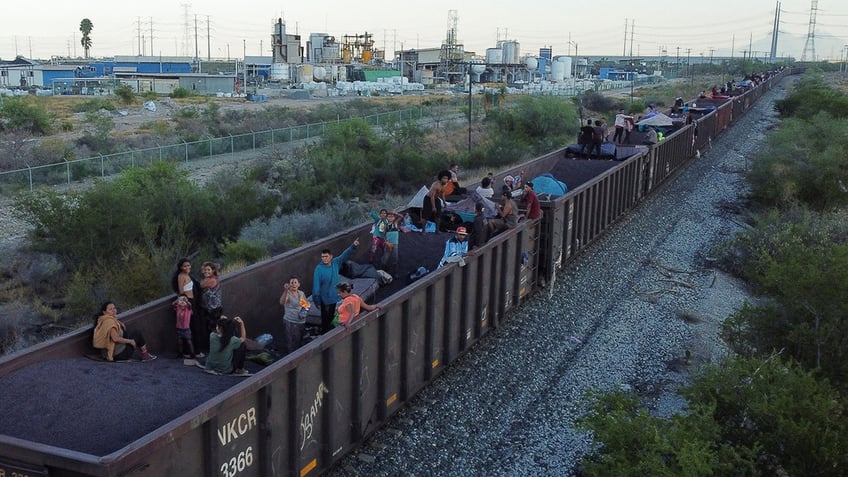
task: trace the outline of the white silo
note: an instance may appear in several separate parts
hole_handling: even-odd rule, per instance
[[[564,72],[564,78],[572,78],[572,64],[573,59],[569,56],[558,56],[554,58],[554,62],[552,65],[552,69],[554,64],[559,63],[563,64]]]
[[[526,58],[524,63],[526,67],[529,71],[534,71],[538,69],[538,62],[537,58],[533,57],[530,57]]]
[[[520,46],[519,42],[515,41],[505,41],[502,45],[503,55],[503,59],[502,57],[503,64],[509,64],[513,65],[520,64]]]
[[[325,81],[327,72],[325,68],[321,66],[317,66],[313,68],[313,78],[317,81]]]
[[[551,81],[556,82],[563,82],[565,78],[565,63],[558,61],[553,61],[551,64]]]
[[[486,51],[486,63],[492,65],[497,65],[503,63],[503,48],[488,48]]]

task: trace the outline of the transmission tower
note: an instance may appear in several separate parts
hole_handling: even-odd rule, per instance
[[[182,3],[179,5],[183,8],[184,14],[184,18],[183,25],[184,33],[182,41],[182,56],[191,56],[191,52],[190,54],[192,44],[191,37],[191,26],[190,21],[189,10],[192,4]]]
[[[806,40],[804,49],[801,57],[801,61],[808,61],[808,52],[810,52],[810,61],[816,61],[815,46],[815,30],[817,6],[818,0],[811,0],[811,9],[810,16],[807,39]]]
[[[770,61],[774,62],[776,58],[778,41],[778,37],[780,18],[781,7],[781,3],[779,0],[776,5],[775,15],[774,22],[770,52]]]
[[[457,28],[458,20],[458,15],[457,10],[449,10],[448,14],[447,31],[445,40],[441,47],[440,62],[440,67],[441,73],[449,83],[454,83],[460,75],[464,74],[465,70],[463,63],[464,50],[463,45],[458,42]]]

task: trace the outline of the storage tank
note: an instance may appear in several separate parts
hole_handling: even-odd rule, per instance
[[[568,56],[558,56],[554,58],[554,63],[552,63],[552,68],[557,63],[562,63],[564,66],[564,78],[572,78],[572,67],[573,61],[572,57]]]
[[[269,75],[269,80],[273,82],[290,82],[290,75],[289,64],[285,63],[273,63],[270,68]]]
[[[492,65],[503,64],[503,48],[488,48],[486,51],[486,63]]]
[[[530,57],[526,58],[524,63],[525,63],[526,68],[531,71],[535,71],[538,67],[538,60],[534,57]]]
[[[502,43],[503,57],[503,64],[520,64],[520,46],[519,42],[515,41],[507,41]]]
[[[313,78],[317,81],[325,81],[327,72],[325,68],[320,66],[317,66],[313,68]]]
[[[372,51],[370,50],[364,50],[362,53],[362,62],[365,64],[371,63],[370,62],[372,58]]]
[[[302,83],[311,83],[313,80],[313,66],[309,64],[304,64],[300,66],[299,71],[298,81]]]
[[[563,82],[565,78],[565,63],[560,61],[555,61],[551,63],[551,81],[556,82]]]

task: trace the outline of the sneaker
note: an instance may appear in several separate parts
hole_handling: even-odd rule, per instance
[[[188,358],[189,359],[183,359],[183,364],[187,366],[194,366],[198,364],[196,360]]]
[[[195,357],[198,358],[204,358],[207,356],[202,352],[198,352],[200,353],[196,353]]]
[[[146,354],[142,356],[141,361],[144,362],[152,361],[158,358],[156,357],[158,356],[148,353],[146,353]]]
[[[208,373],[209,374],[215,375],[217,376],[221,374],[211,369],[205,369],[204,367],[204,372]]]
[[[238,369],[234,370],[232,374],[238,376],[250,376],[251,374],[250,372],[243,368]]]
[[[194,365],[201,369],[205,370],[206,369],[204,364],[197,361],[195,361]]]

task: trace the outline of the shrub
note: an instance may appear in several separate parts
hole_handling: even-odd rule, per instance
[[[13,97],[5,98],[0,105],[0,119],[6,119],[5,128],[14,129],[21,129],[29,132],[33,134],[40,134],[45,135],[51,133],[51,119],[45,108],[39,103],[32,100],[28,97]],[[3,127],[2,121],[0,127]]]
[[[761,206],[791,207],[798,204],[806,204],[821,211],[848,204],[848,123],[848,119],[835,120],[825,113],[819,113],[810,121],[790,118],[784,121],[780,129],[769,137],[766,145],[755,157],[751,171],[748,176],[752,198]]]
[[[191,92],[187,89],[182,87],[177,87],[171,92],[170,97],[176,99],[187,98],[191,96]]]
[[[267,250],[259,246],[242,240],[236,241],[226,241],[222,248],[222,257],[226,263],[230,263],[243,262],[249,264],[255,263],[268,256]]]
[[[87,113],[92,112],[96,112],[101,110],[112,111],[116,109],[111,100],[103,98],[93,98],[81,103],[75,104],[72,108],[73,111],[77,113],[83,112]]]
[[[115,89],[115,93],[122,103],[128,105],[133,103],[135,98],[135,94],[133,90],[130,86],[125,84],[122,84]]]

